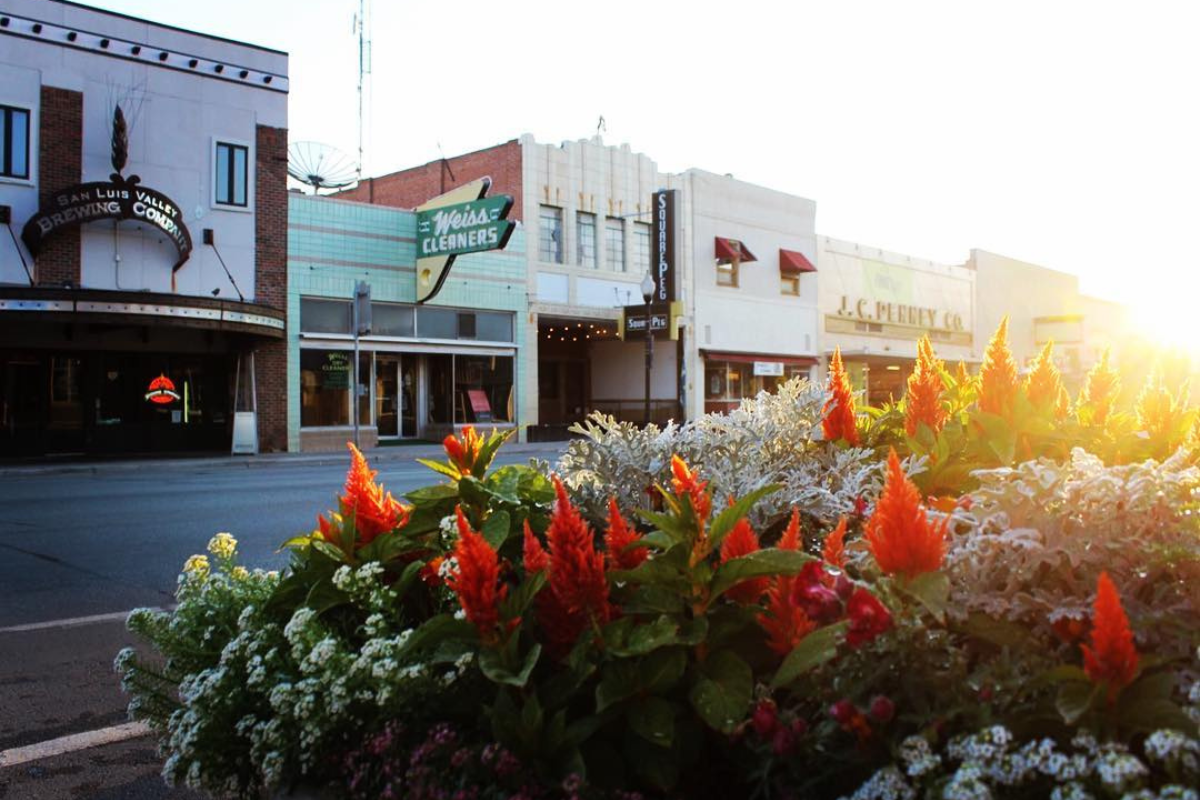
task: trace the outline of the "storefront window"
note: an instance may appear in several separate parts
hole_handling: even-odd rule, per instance
[[[427,360],[428,383],[427,406],[428,422],[435,424],[450,424],[454,418],[454,380],[453,355],[428,355]]]
[[[372,303],[372,334],[382,336],[410,337],[414,335],[414,325],[413,308],[409,306],[381,303]]]
[[[476,312],[476,338],[480,340],[508,342],[513,341],[513,314],[505,312]]]
[[[512,357],[459,355],[455,357],[456,376],[456,391],[459,403],[456,412],[456,423],[470,423],[507,422],[512,421],[513,391],[513,361]]]
[[[429,307],[419,307],[417,311],[417,334],[422,338],[431,339],[456,339],[458,335],[458,313],[452,309]]]
[[[302,349],[300,356],[301,380],[301,423],[302,427],[344,426],[350,424],[349,403],[353,361],[351,352],[343,351]]]
[[[301,317],[301,330],[305,332],[351,334],[351,305],[349,301],[324,299],[302,298],[300,307]]]

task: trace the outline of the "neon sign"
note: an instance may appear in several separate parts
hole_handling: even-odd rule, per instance
[[[145,397],[147,401],[160,405],[166,405],[179,400],[180,396],[175,390],[174,381],[162,374],[149,383]]]

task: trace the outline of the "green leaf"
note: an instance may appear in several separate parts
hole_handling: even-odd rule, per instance
[[[775,492],[782,488],[782,484],[772,484],[751,492],[738,499],[733,505],[726,508],[713,519],[708,532],[709,540],[713,549],[717,548],[723,539],[743,517],[745,517],[756,502],[767,495]]]
[[[652,622],[633,628],[629,635],[627,643],[622,647],[615,647],[610,650],[614,655],[625,656],[634,656],[643,655],[661,647],[672,644],[677,643],[678,624],[673,618],[667,615],[662,615]]]
[[[437,502],[444,500],[457,499],[459,494],[457,485],[453,483],[443,483],[416,489],[405,494],[406,498],[415,504],[421,504]]]
[[[490,466],[498,449],[516,432],[514,428],[504,431],[494,429],[491,434],[481,447],[473,465],[474,471],[477,475],[483,475]]]
[[[1158,729],[1168,728],[1183,731],[1193,731],[1193,725],[1187,715],[1173,700],[1175,678],[1171,672],[1145,674],[1122,691],[1118,698],[1118,715],[1122,724],[1138,732],[1151,732]]]
[[[303,550],[309,547],[315,538],[314,534],[305,534],[293,537],[285,541],[279,546],[278,551],[289,549]]]
[[[630,732],[626,736],[623,750],[625,760],[643,780],[662,792],[667,792],[675,786],[679,779],[679,765],[675,753],[669,749],[647,744],[645,739]]]
[[[500,510],[492,513],[484,523],[480,532],[483,537],[497,552],[510,535],[510,517],[507,511]]]
[[[751,701],[753,690],[753,674],[748,664],[730,650],[721,650],[711,655],[701,666],[702,674],[690,691],[689,698],[693,707],[704,722],[717,731],[728,734],[744,719]]]
[[[344,552],[340,548],[320,538],[315,538],[312,542],[312,548],[328,558],[340,564],[347,563],[347,558]]]
[[[524,614],[546,582],[547,578],[546,572],[542,571],[534,575],[528,576],[510,592],[506,598],[501,602],[500,609],[502,618],[506,620],[516,619]]]
[[[620,570],[609,573],[613,581],[626,583],[638,586],[652,586],[677,592],[685,592],[689,587],[687,577],[679,568],[668,560],[663,558],[650,558],[632,570]]]
[[[414,631],[404,644],[400,654],[419,653],[425,648],[434,649],[447,640],[474,642],[478,641],[478,633],[474,626],[466,620],[456,619],[452,614],[441,614],[430,618]]]
[[[667,550],[678,541],[662,530],[656,530],[642,536],[639,540],[630,546],[643,546],[658,550]]]
[[[798,573],[807,562],[814,560],[810,555],[797,551],[767,548],[728,561],[718,567],[714,576],[710,589],[710,597],[714,600],[726,591],[742,581],[761,576],[790,575]]]
[[[425,566],[425,562],[421,561],[415,561],[406,565],[400,575],[392,585],[392,589],[396,592],[397,600],[403,600],[408,591]]]
[[[682,613],[685,606],[684,598],[678,590],[659,586],[637,586],[620,604],[625,613],[632,614],[645,614],[662,613],[675,614]]]
[[[1074,725],[1088,712],[1102,695],[1102,687],[1090,682],[1070,681],[1061,685],[1055,702],[1055,706],[1065,723],[1069,725]]]
[[[444,463],[428,459],[419,458],[415,461],[434,471],[450,478],[456,482],[462,476],[457,469]]]
[[[939,623],[944,622],[946,609],[948,604],[950,585],[949,577],[941,571],[937,571],[922,574],[910,581],[898,580],[898,587],[905,593],[916,600],[930,612]]]
[[[637,665],[633,661],[623,660],[608,664],[602,671],[601,679],[596,688],[596,712],[601,713],[606,709],[636,694],[638,690],[637,677]]]
[[[771,682],[771,688],[779,688],[789,684],[805,673],[831,660],[836,656],[839,645],[849,624],[847,620],[813,630],[786,656]]]
[[[639,661],[637,668],[637,685],[646,691],[658,693],[669,691],[682,678],[687,666],[687,655],[682,647],[658,649]]]
[[[518,637],[514,636],[510,641],[510,646],[498,649],[484,649],[479,656],[479,666],[485,677],[495,683],[521,688],[525,686],[539,658],[541,651],[541,644],[535,644],[519,662],[519,666],[515,671],[510,664],[518,660],[513,657],[519,655],[516,649]]]
[[[634,512],[644,520],[669,537],[672,543],[686,542],[686,525],[684,521],[672,515],[641,510]]]
[[[663,747],[670,747],[673,741],[676,706],[665,699],[655,696],[649,696],[630,706],[627,715],[630,728],[637,734],[653,744]]]
[[[487,477],[485,484],[497,497],[513,504],[518,504],[522,501],[519,495],[521,479],[520,467],[514,465],[501,468]]]

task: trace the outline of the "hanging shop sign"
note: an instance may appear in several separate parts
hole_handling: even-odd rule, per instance
[[[508,195],[485,197],[491,185],[491,178],[483,178],[432,199],[417,208],[417,303],[423,303],[433,298],[441,289],[456,256],[469,253],[503,249],[515,228],[515,223],[506,219],[515,201]]]
[[[180,396],[176,391],[176,387],[173,381],[163,374],[151,380],[144,395],[146,400],[157,405],[168,405],[180,400]]]
[[[148,225],[163,234],[175,246],[177,257],[172,269],[172,284],[176,273],[189,258],[193,247],[190,233],[184,221],[184,214],[178,205],[163,193],[140,185],[140,177],[136,175],[126,177],[121,174],[127,159],[127,138],[123,113],[118,105],[114,111],[112,164],[114,169],[109,182],[92,182],[75,185],[50,195],[40,207],[38,213],[28,220],[22,231],[22,239],[30,252],[36,257],[42,249],[45,240],[62,231],[91,222],[108,219],[137,221]]]
[[[650,306],[649,325],[655,339],[668,338],[673,340],[678,338],[678,328],[670,322],[682,313],[681,303],[655,303]],[[618,327],[618,337],[627,340],[644,338],[647,327],[647,314],[645,305],[630,305],[623,308]]]
[[[653,228],[653,239],[651,273],[656,284],[654,298],[655,302],[670,303],[676,299],[676,260],[677,244],[679,239],[678,190],[664,190],[656,191],[652,198]]]

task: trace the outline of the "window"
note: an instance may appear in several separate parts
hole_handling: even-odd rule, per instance
[[[475,423],[508,422],[512,420],[513,386],[513,361],[512,357],[455,355],[455,384],[459,403],[456,409],[455,423]]]
[[[372,303],[372,334],[382,336],[412,337],[414,333],[414,323],[413,308],[409,306],[383,303]]]
[[[651,270],[651,230],[650,225],[643,223],[634,223],[634,233],[633,242],[634,246],[633,259],[633,272],[640,273]]]
[[[350,301],[306,298],[301,298],[300,311],[301,331],[312,333],[324,333],[351,334],[351,309]]]
[[[301,427],[341,426],[350,425],[349,402],[352,379],[352,354],[345,351],[315,350],[304,349],[300,351],[301,397]]]
[[[417,309],[417,333],[419,337],[429,339],[456,339],[458,335],[458,313],[452,309],[422,306]]]
[[[615,272],[624,272],[626,268],[625,257],[625,245],[624,222],[621,218],[611,218],[606,219],[605,240],[607,268]]]
[[[595,214],[580,212],[576,214],[577,228],[577,263],[581,266],[594,269],[598,268],[596,233],[596,219]]]
[[[460,312],[457,316],[457,338],[462,339],[476,339],[476,318],[475,314],[468,312]]]
[[[780,278],[781,284],[781,293],[787,295],[800,296],[800,275],[781,274]]]
[[[475,316],[476,320],[476,338],[480,340],[511,342],[513,338],[513,314],[504,312],[477,312]]]
[[[736,261],[719,261],[717,264],[717,285],[721,286],[738,287],[738,275],[739,263]]]
[[[29,110],[6,106],[0,106],[0,177],[7,177],[25,179],[29,179],[29,119],[30,115]]]
[[[248,205],[247,193],[248,179],[248,147],[218,141],[216,148],[215,200],[216,204],[244,207]]]
[[[539,259],[544,262],[557,263],[563,263],[562,228],[562,209],[549,206],[541,206],[539,216]]]

